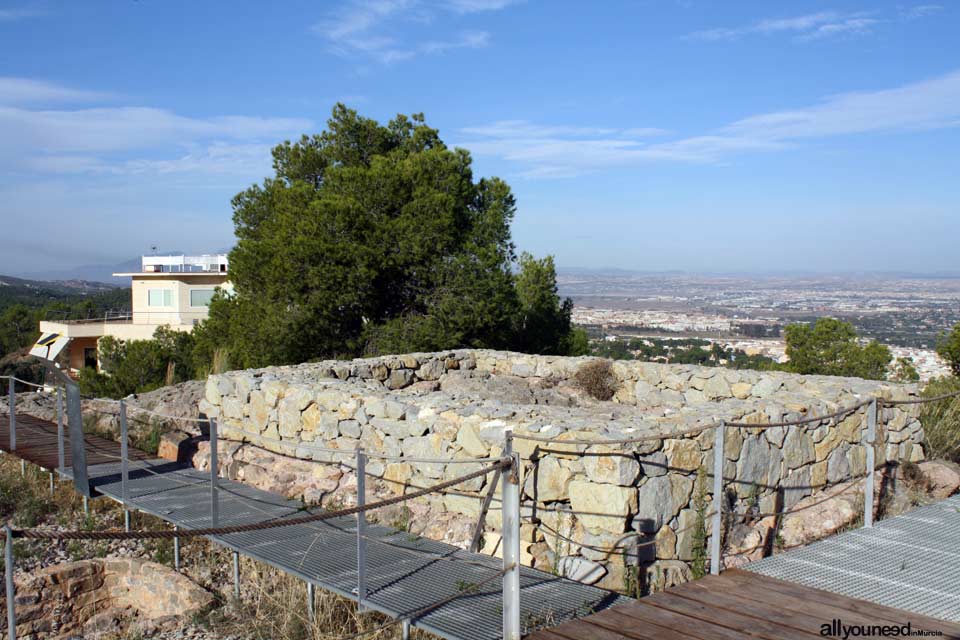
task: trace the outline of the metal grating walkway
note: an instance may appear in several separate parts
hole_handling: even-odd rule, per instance
[[[374,524],[368,524],[367,563],[368,596],[363,604],[397,619],[407,618],[420,609],[463,591],[467,587],[497,574],[502,568],[502,561],[489,556],[470,553],[453,546]],[[323,588],[354,599],[356,583],[356,520],[349,517],[301,525],[213,537],[217,543]],[[184,529],[211,527],[209,475],[183,464],[153,459],[130,462],[128,490],[130,508],[147,512]],[[620,595],[525,567],[521,573],[521,621],[526,630],[559,623],[628,601]],[[502,637],[502,601],[500,581],[496,579],[474,593],[467,594],[411,621],[411,625],[452,640],[489,640]],[[302,504],[234,481],[219,479],[219,525],[259,522],[305,514]],[[119,502],[122,494],[119,462],[89,466],[91,488]]]
[[[960,494],[947,499],[877,523],[873,528],[852,530],[802,548],[782,553],[747,565],[746,570],[878,604],[949,621],[960,622]]]

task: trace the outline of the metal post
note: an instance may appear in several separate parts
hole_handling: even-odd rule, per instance
[[[57,386],[57,427],[58,449],[58,468],[61,474],[64,472],[65,468],[64,430],[63,392],[62,387]]]
[[[362,510],[357,512],[357,588],[358,610],[362,610],[362,604],[366,594],[366,521],[365,514]],[[357,506],[362,508],[365,504],[365,474],[366,456],[362,447],[357,447],[356,453]]]
[[[90,514],[89,502],[89,498],[86,496],[82,496],[83,508],[83,509],[85,516],[89,516]]]
[[[68,428],[71,441],[71,471],[75,490],[85,497],[93,497],[91,490],[88,474],[85,445],[86,441],[83,431],[83,422],[81,398],[79,387],[76,383],[67,383],[66,394]]]
[[[5,527],[6,540],[5,547],[5,583],[7,612],[8,640],[16,640],[16,623],[15,600],[13,539],[11,527],[8,523]]]
[[[409,619],[404,619],[402,622],[402,640],[409,640],[410,634],[410,623]]]
[[[866,452],[866,472],[864,502],[864,511],[863,526],[868,528],[873,526],[874,501],[875,440],[879,407],[877,400],[873,399],[867,408]]]
[[[55,493],[54,472],[53,474],[52,470],[49,474],[49,487],[51,496],[53,496]]]
[[[236,550],[232,553],[233,569],[234,591],[235,599],[239,600],[240,596],[240,577],[239,554]]]
[[[130,532],[130,514],[128,509],[129,499],[129,471],[128,448],[128,426],[125,401],[120,400],[119,405],[120,434],[121,456],[121,498],[124,514],[124,521],[125,531]]]
[[[8,381],[9,382],[8,391],[9,429],[9,450],[12,452],[16,450],[16,413],[15,382],[13,377],[11,376]]]
[[[174,566],[175,570],[179,572],[181,560],[180,555],[180,540],[179,536],[175,535],[173,539],[174,551]],[[178,531],[178,527],[174,525],[174,532]]]
[[[211,496],[211,527],[217,527],[219,518],[218,489],[218,464],[217,453],[218,441],[216,420],[210,417],[209,421],[210,455],[210,474]]]
[[[710,563],[710,573],[717,576],[720,571],[721,560],[720,556],[721,550],[722,524],[723,480],[723,470],[725,458],[724,448],[726,424],[722,421],[715,429],[714,456],[713,508],[714,512],[712,523]]]
[[[315,595],[313,583],[307,582],[307,604],[308,618],[311,624],[315,623]]]
[[[25,477],[26,471],[26,463],[25,459],[21,459],[20,462],[21,477]]]
[[[511,458],[511,468],[505,471],[502,493],[502,518],[503,562],[504,574],[502,583],[503,613],[503,640],[521,640],[520,613],[520,514],[519,491],[519,457],[513,451],[513,431],[508,429],[505,433],[504,451],[503,455]]]

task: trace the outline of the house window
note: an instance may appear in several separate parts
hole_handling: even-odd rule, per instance
[[[153,307],[173,307],[173,291],[168,289],[148,289],[148,306]]]
[[[190,292],[190,307],[208,307],[214,295],[214,289],[192,289]]]

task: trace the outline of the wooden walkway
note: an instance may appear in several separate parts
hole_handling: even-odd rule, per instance
[[[15,453],[16,456],[49,471],[58,469],[57,425],[19,412],[16,419],[16,452],[9,452],[10,435],[8,414],[0,415],[0,451],[7,453]],[[118,462],[121,451],[119,443],[94,435],[85,435],[87,466]],[[72,458],[69,431],[64,424],[64,445],[65,467],[72,467]],[[131,447],[129,451],[130,460],[145,460],[151,458],[149,454]]]
[[[801,640],[828,637],[845,637],[841,628],[824,635],[824,625],[836,625],[835,620],[848,627],[855,625],[911,625],[912,631],[941,632],[940,638],[960,639],[960,625],[863,601],[757,574],[738,570],[728,570],[717,576],[710,576],[549,629],[539,631],[527,636],[527,640],[741,640],[745,638],[760,638],[770,640]]]

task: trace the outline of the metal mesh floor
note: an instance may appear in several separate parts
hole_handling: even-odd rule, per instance
[[[367,579],[369,593],[363,604],[396,618],[407,618],[420,609],[456,594],[502,570],[501,560],[371,523],[367,528]],[[215,542],[328,590],[353,598],[356,585],[356,521],[352,516],[314,523],[214,537]],[[209,475],[186,465],[157,460],[131,461],[128,487],[129,507],[152,514],[184,529],[211,527]],[[526,630],[555,624],[604,609],[627,600],[617,594],[525,567],[521,573],[521,617]],[[412,625],[448,639],[480,640],[502,637],[502,604],[500,579],[495,580],[411,621]],[[219,526],[296,517],[305,513],[301,504],[241,483],[219,479]],[[119,502],[121,494],[120,462],[89,467],[90,487]]]
[[[746,570],[895,608],[949,621],[960,622],[960,494],[935,504],[918,508],[908,513],[881,521],[868,530],[863,528],[843,533],[800,549],[785,552],[747,565]]]

